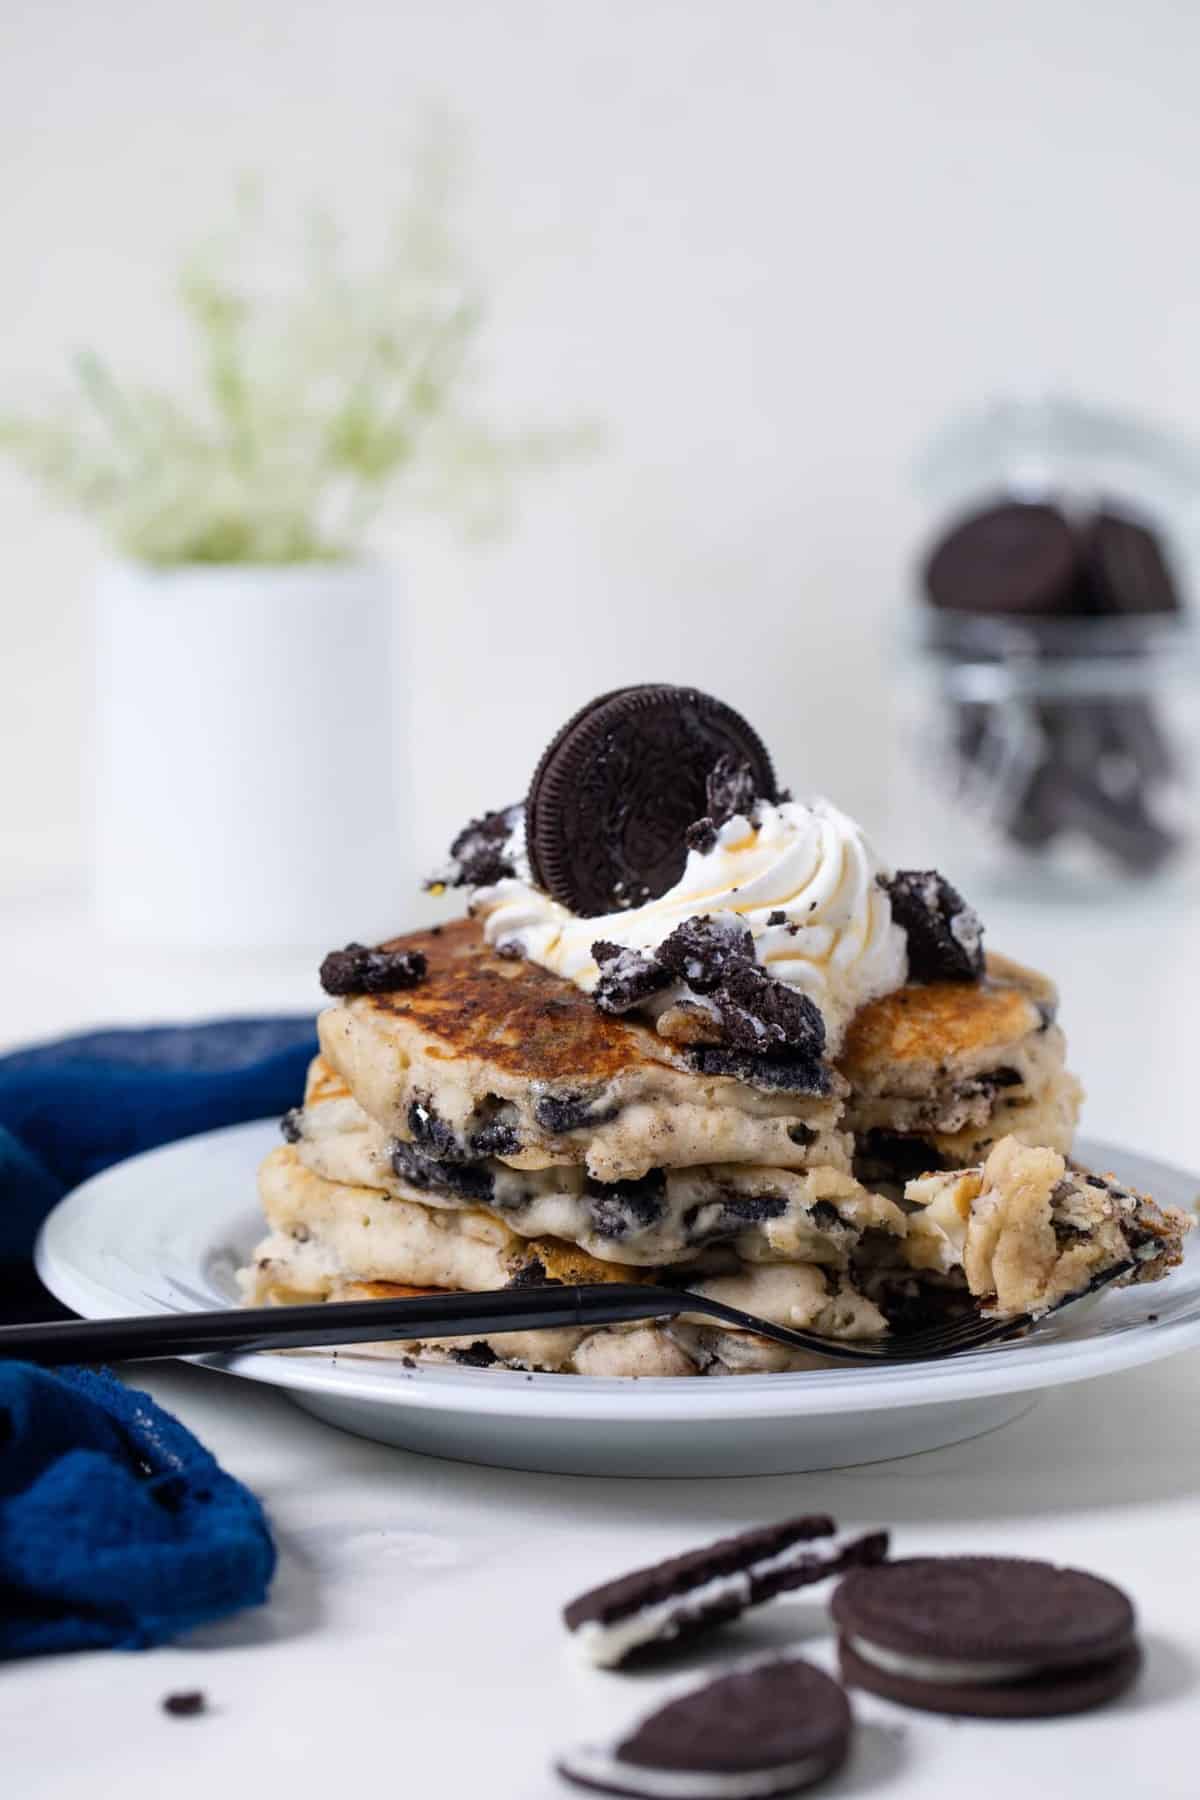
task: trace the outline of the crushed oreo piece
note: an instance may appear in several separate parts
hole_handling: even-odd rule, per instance
[[[515,1273],[505,1285],[510,1289],[517,1289],[539,1287],[549,1285],[561,1285],[559,1281],[549,1278],[544,1264],[540,1258],[535,1257]]]
[[[665,940],[657,952],[657,960],[671,975],[684,982],[696,993],[709,994],[723,982],[733,966],[754,962],[753,938],[749,926],[735,913],[720,913],[712,915],[698,915],[678,926]]]
[[[981,922],[956,889],[936,871],[905,870],[879,880],[890,897],[894,918],[907,934],[910,979],[921,982],[978,981],[984,972]]]
[[[426,1095],[418,1095],[408,1107],[407,1122],[412,1140],[431,1156],[444,1161],[470,1161],[470,1153],[452,1127],[439,1116]]]
[[[767,926],[772,927],[785,926],[788,922],[786,913],[781,909],[775,909],[768,915],[767,922]]]
[[[333,997],[401,991],[416,986],[427,974],[427,959],[417,950],[393,951],[351,943],[342,950],[330,952],[322,962],[319,976],[322,988]]]
[[[818,1062],[824,1053],[826,1037],[823,1015],[811,999],[768,975],[756,962],[733,965],[720,985],[710,996],[721,1017],[723,1044],[759,1055],[771,1055],[781,1052],[799,1053]]]
[[[626,948],[606,940],[599,940],[592,945],[592,954],[601,969],[601,976],[592,997],[599,1010],[612,1014],[622,1014],[670,984],[671,974],[654,955],[630,948]]]
[[[690,1063],[699,1073],[730,1076],[765,1091],[786,1091],[818,1096],[828,1095],[832,1086],[830,1071],[822,1059],[802,1054],[774,1056],[763,1056],[720,1045],[697,1045],[687,1052]]]
[[[755,822],[760,796],[751,764],[726,752],[719,758],[706,780],[707,814],[718,827],[737,815]]]
[[[403,1140],[396,1139],[391,1142],[389,1153],[392,1167],[397,1176],[419,1190],[452,1195],[463,1199],[486,1204],[493,1199],[494,1182],[490,1171],[481,1164],[466,1163],[459,1160],[438,1159],[422,1152],[418,1146]]]
[[[609,1122],[616,1117],[619,1108],[613,1105],[604,1106],[598,1103],[596,1097],[583,1094],[543,1095],[535,1104],[535,1118],[540,1127],[553,1136]]]
[[[303,1134],[302,1129],[303,1107],[297,1106],[288,1110],[280,1120],[280,1131],[286,1143],[294,1144],[300,1140]]]
[[[196,1689],[168,1693],[161,1701],[162,1711],[170,1716],[180,1718],[201,1716],[209,1709],[205,1690]]]
[[[691,1244],[711,1243],[736,1236],[748,1226],[763,1223],[785,1213],[789,1203],[784,1195],[749,1195],[724,1189],[717,1197],[692,1205],[683,1212],[681,1222]]]
[[[791,1141],[799,1147],[805,1148],[811,1145],[815,1141],[818,1134],[815,1129],[801,1122],[797,1122],[789,1127],[787,1135]]]
[[[488,812],[467,824],[451,844],[447,867],[425,884],[429,888],[470,886],[477,887],[490,886],[503,879],[516,876],[518,872],[509,852],[509,845],[523,817],[524,804],[518,803],[506,808]]]
[[[597,1235],[616,1241],[621,1241],[651,1228],[660,1221],[666,1209],[666,1177],[661,1169],[653,1169],[640,1179],[605,1183],[588,1180],[586,1184],[591,1225]]]
[[[717,828],[712,818],[705,816],[695,821],[687,827],[685,834],[685,843],[687,848],[707,855],[715,847],[717,840]]]
[[[450,1352],[451,1360],[463,1366],[478,1368],[487,1368],[499,1361],[498,1355],[487,1342],[477,1341],[465,1348],[453,1348]]]
[[[515,1126],[506,1119],[498,1117],[487,1120],[472,1132],[470,1148],[473,1154],[483,1157],[494,1157],[503,1158],[517,1154],[521,1148],[520,1136]]]

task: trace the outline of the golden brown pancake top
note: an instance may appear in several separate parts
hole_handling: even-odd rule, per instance
[[[1038,1027],[1042,1019],[1025,983],[990,976],[981,983],[952,982],[907,986],[861,1008],[852,1021],[838,1065],[849,1080],[890,1063],[941,1062],[1011,1045]],[[1017,966],[996,961],[996,971],[1018,976]]]
[[[582,990],[527,961],[501,957],[484,942],[481,925],[467,918],[390,940],[385,949],[419,950],[427,958],[428,974],[414,989],[356,997],[348,1005],[409,1024],[437,1041],[433,1055],[451,1061],[465,1055],[483,1059],[524,1080],[600,1082],[639,1062],[676,1062],[665,1042],[649,1027],[605,1015]]]

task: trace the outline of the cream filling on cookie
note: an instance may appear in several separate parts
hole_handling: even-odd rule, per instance
[[[978,1661],[926,1656],[898,1651],[852,1635],[847,1642],[855,1655],[890,1674],[934,1684],[950,1685],[964,1683],[974,1686],[996,1685],[1029,1678],[1041,1672],[1047,1666],[1036,1662],[1013,1660]]]
[[[579,918],[526,879],[508,878],[473,893],[472,909],[484,918],[488,943],[517,946],[526,958],[589,993],[596,988],[600,972],[591,950],[598,939],[643,952],[655,951],[677,926],[696,916],[734,915],[751,929],[757,961],[776,979],[810,997],[824,1017],[830,1050],[836,1049],[854,1012],[871,1000],[903,986],[907,977],[907,939],[893,918],[890,899],[876,877],[887,872],[858,825],[823,798],[808,804],[792,801],[759,804],[753,822],[739,814],[720,826],[711,850],[690,850],[682,876],[666,893],[640,906],[597,917]]]
[[[836,1536],[817,1539],[803,1539],[766,1558],[725,1575],[718,1576],[690,1590],[608,1623],[590,1619],[577,1626],[572,1639],[582,1659],[596,1667],[614,1667],[641,1646],[673,1636],[692,1621],[731,1598],[746,1606],[750,1604],[752,1581],[811,1562],[835,1564],[853,1539]],[[814,1582],[823,1576],[814,1570]]]
[[[818,1755],[762,1769],[733,1773],[669,1770],[622,1760],[619,1755],[599,1747],[583,1746],[561,1757],[559,1767],[578,1781],[601,1789],[647,1796],[647,1800],[757,1800],[790,1793],[819,1777],[829,1765],[828,1755]]]

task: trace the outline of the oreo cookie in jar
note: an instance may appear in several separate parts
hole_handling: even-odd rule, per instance
[[[929,517],[910,569],[906,636],[915,649],[902,695],[905,754],[899,761],[898,815],[945,835],[944,858],[973,865],[970,878],[1017,892],[1097,896],[1112,888],[1163,882],[1191,867],[1196,803],[1195,742],[1200,678],[1191,597],[1200,448],[1140,421],[1051,398],[1000,402],[944,430],[923,456],[917,475]]]

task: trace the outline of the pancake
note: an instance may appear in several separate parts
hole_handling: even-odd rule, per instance
[[[805,1167],[809,1132],[833,1130],[839,1109],[839,1078],[827,1071],[821,1093],[752,1083],[726,1074],[699,1073],[686,1050],[672,1046],[647,1024],[602,1013],[582,991],[528,962],[501,956],[484,943],[480,925],[467,919],[394,940],[386,948],[420,952],[427,959],[427,978],[405,992],[356,995],[327,1008],[318,1022],[322,1054],[369,1116],[387,1132],[443,1157],[493,1156],[513,1167],[532,1168],[580,1164],[599,1182],[637,1180],[653,1169],[716,1162],[754,1162],[780,1168]]]
[[[364,1189],[323,1181],[302,1166],[292,1146],[272,1152],[260,1169],[260,1194],[271,1230],[239,1278],[248,1304],[265,1304],[415,1290],[490,1291],[513,1283],[649,1280],[651,1274],[590,1258],[573,1246],[552,1239],[521,1240],[486,1213],[440,1211]],[[809,1358],[745,1333],[708,1327],[699,1316],[674,1324],[503,1334],[486,1341],[489,1352],[508,1366],[609,1374],[728,1373],[807,1366]],[[884,1319],[843,1274],[802,1263],[756,1268],[725,1252],[690,1270],[666,1271],[672,1283],[687,1285],[781,1323],[805,1327],[836,1337],[872,1337],[886,1328]],[[454,1357],[478,1341],[429,1340],[428,1353]],[[387,1352],[415,1354],[412,1345],[387,1345]]]
[[[904,1251],[913,1270],[963,1271],[970,1293],[1002,1314],[1039,1313],[1087,1289],[1096,1278],[1126,1262],[1133,1264],[1119,1285],[1159,1280],[1182,1260],[1182,1240],[1193,1221],[1108,1177],[1071,1165],[1052,1149],[1027,1147],[1008,1137],[995,1147],[982,1167],[926,1176],[907,1185],[906,1200],[914,1207]]]
[[[855,1170],[866,1182],[902,1181],[916,1174],[981,1160],[1001,1137],[1012,1134],[1026,1143],[1067,1151],[1071,1145],[1082,1096],[1078,1082],[1065,1068],[1066,1040],[1054,1020],[1058,996],[1047,978],[993,953],[983,981],[911,984],[862,1009],[853,1021],[838,1065],[850,1089],[842,1122],[855,1138]]]
[[[903,1233],[903,1215],[892,1201],[869,1192],[848,1174],[848,1157],[834,1134],[819,1136],[808,1148],[811,1156],[834,1155],[838,1163],[799,1170],[774,1169],[752,1164],[709,1164],[686,1169],[652,1170],[638,1182],[599,1184],[578,1164],[531,1170],[515,1169],[494,1158],[465,1162],[429,1157],[409,1142],[391,1138],[356,1105],[338,1077],[318,1057],[310,1068],[305,1105],[288,1116],[287,1132],[304,1167],[327,1180],[370,1188],[432,1207],[483,1208],[522,1236],[552,1235],[575,1243],[597,1257],[630,1266],[664,1264],[691,1258],[715,1243],[729,1243],[745,1260],[810,1261],[844,1268],[866,1232]]]

